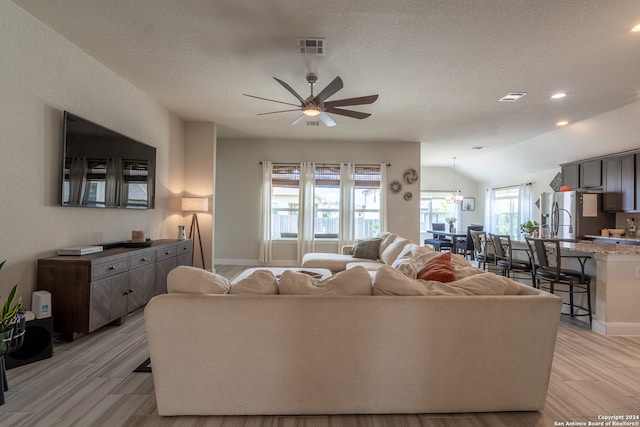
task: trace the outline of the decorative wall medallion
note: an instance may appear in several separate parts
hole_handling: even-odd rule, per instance
[[[397,193],[401,191],[402,187],[401,183],[400,182],[396,180],[397,181],[392,181],[389,186],[390,190],[394,193]]]
[[[410,192],[406,192],[403,197],[405,201],[410,201],[412,198],[412,193]]]
[[[412,184],[418,181],[419,177],[418,172],[414,169],[408,169],[404,174],[404,181],[408,184]]]
[[[563,177],[561,173],[559,171],[553,179],[549,184],[552,189],[557,192],[560,191],[560,187],[562,186],[563,182]]]

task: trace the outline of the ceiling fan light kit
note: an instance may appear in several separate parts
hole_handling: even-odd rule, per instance
[[[378,95],[373,95],[329,101],[326,100],[343,88],[343,84],[342,79],[338,76],[333,80],[318,94],[314,95],[314,86],[317,81],[317,77],[314,73],[309,73],[306,78],[309,85],[311,87],[310,96],[305,99],[301,96],[287,83],[275,77],[272,77],[299,101],[299,106],[292,103],[245,94],[242,95],[254,98],[283,104],[293,106],[298,108],[262,113],[257,114],[262,115],[298,111],[302,113],[289,124],[295,125],[304,117],[318,117],[326,126],[331,127],[337,124],[327,113],[336,114],[358,119],[363,119],[368,117],[372,114],[341,108],[340,107],[371,104],[377,100]]]

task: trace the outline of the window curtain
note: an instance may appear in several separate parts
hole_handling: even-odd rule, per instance
[[[487,233],[495,233],[495,190],[492,188],[487,188],[485,196],[485,203],[484,224],[484,228]]]
[[[311,162],[302,162],[300,165],[300,183],[298,237],[298,248],[297,259],[298,263],[302,263],[302,258],[306,253],[315,251],[314,221],[315,219],[314,204],[315,174],[315,163]]]
[[[87,203],[89,187],[87,184],[88,162],[86,157],[74,157],[71,161],[69,172],[69,205],[75,206],[86,205]]]
[[[387,208],[387,194],[388,188],[387,167],[387,163],[381,163],[380,166],[380,229],[379,227],[380,232],[388,231]]]
[[[124,194],[125,188],[124,181],[123,158],[113,158],[107,159],[106,165],[105,186],[105,204],[107,207],[122,206],[127,206],[128,197]]]
[[[260,262],[267,264],[271,262],[272,256],[271,210],[272,182],[272,162],[268,161],[262,161],[262,186],[261,201],[260,224],[261,235],[259,257]]]
[[[522,184],[519,186],[518,201],[518,222],[517,233],[518,239],[522,239],[520,230],[519,225],[533,219],[533,205],[532,186],[529,182],[528,184]]]
[[[340,218],[339,235],[338,250],[341,251],[342,246],[353,244],[355,240],[354,219],[355,203],[354,199],[355,183],[355,164],[352,163],[340,164]]]

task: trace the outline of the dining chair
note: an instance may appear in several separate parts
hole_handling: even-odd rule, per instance
[[[446,238],[442,235],[433,232],[433,239],[424,239],[424,244],[432,246],[435,251],[442,251],[443,249],[447,250],[451,250],[453,244],[451,240]],[[445,223],[432,223],[432,227],[431,227],[433,231],[446,231]]]
[[[514,249],[509,235],[490,234],[491,241],[493,242],[494,252],[496,259],[496,264],[503,276],[510,277],[512,273],[515,275],[519,273],[526,273],[530,274],[533,282],[533,271],[528,251],[523,249]],[[528,259],[514,258],[514,251],[521,251],[525,253]]]
[[[569,296],[569,303],[564,303],[569,309],[569,313],[562,313],[573,317],[588,316],[590,328],[592,324],[591,285],[591,277],[585,274],[585,262],[591,257],[587,255],[561,255],[560,240],[556,239],[547,239],[524,237],[532,255],[532,263],[534,271],[534,286],[542,289],[542,283],[547,283],[548,287],[543,289],[553,294],[557,292],[567,292]],[[580,265],[580,271],[562,268],[562,259],[570,259],[576,259]],[[575,301],[577,295],[586,294],[586,307]],[[563,285],[560,289],[556,285]]]
[[[474,242],[471,235],[471,231],[482,231],[484,228],[484,226],[480,224],[472,224],[467,227],[467,234],[465,238],[458,238],[456,242],[456,247],[457,253],[461,254],[466,257],[470,257],[471,260],[475,260]]]

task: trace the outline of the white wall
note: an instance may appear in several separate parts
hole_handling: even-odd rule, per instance
[[[0,233],[2,240],[0,247],[0,260],[9,260],[0,274],[0,296],[4,298],[15,282],[26,306],[30,306],[30,292],[36,288],[35,277],[36,258],[52,256],[58,248],[127,240],[131,238],[131,230],[142,230],[152,239],[177,237],[177,223],[183,222],[182,213],[174,208],[173,202],[183,191],[183,149],[184,123],[128,82],[115,74],[11,2],[1,1],[0,6],[0,124],[2,144],[0,160]],[[152,210],[98,209],[61,207],[59,199],[62,141],[62,114],[67,110],[157,148],[156,208]]]
[[[355,162],[360,163],[391,163],[387,170],[389,182],[396,180],[402,181],[404,171],[410,168],[419,170],[420,152],[419,143],[341,142],[331,141],[320,142],[296,141],[247,140],[219,140],[217,145],[216,166],[215,250],[217,263],[244,264],[256,264],[259,256],[259,226],[261,171],[260,161],[291,162],[312,161],[319,163]],[[388,192],[388,227],[390,231],[417,242],[419,238],[419,184],[403,185],[402,191],[396,194]],[[295,243],[276,243],[274,247],[274,263],[289,263],[296,259]],[[316,251],[337,251],[337,244],[324,246],[316,242]],[[407,202],[402,197],[407,190],[413,193],[413,199]]]

